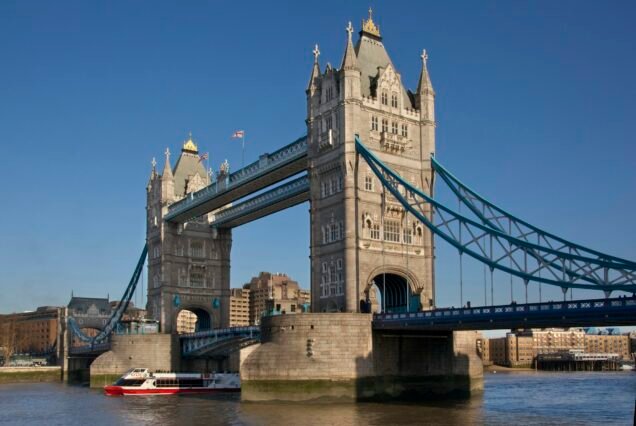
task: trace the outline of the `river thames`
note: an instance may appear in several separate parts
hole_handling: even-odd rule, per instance
[[[54,383],[10,384],[0,386],[0,424],[58,425],[125,425],[142,424],[165,425],[203,424],[254,425],[353,425],[442,424],[469,425],[473,424],[504,425],[568,425],[575,424],[632,425],[636,393],[636,374],[627,372],[615,373],[553,373],[517,372],[513,373],[486,373],[484,394],[467,400],[450,402],[434,402],[417,404],[339,403],[241,403],[239,395],[194,396],[105,397],[100,390]]]

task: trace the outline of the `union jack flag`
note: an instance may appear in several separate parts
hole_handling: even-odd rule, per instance
[[[232,138],[243,138],[244,136],[244,131],[242,130],[238,130],[233,133]]]
[[[199,156],[199,158],[198,162],[200,162],[208,159],[209,153],[207,153],[207,152]]]

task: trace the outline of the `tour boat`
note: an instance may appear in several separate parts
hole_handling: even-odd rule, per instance
[[[162,395],[190,393],[240,392],[240,379],[237,373],[213,373],[209,374],[187,373],[174,373],[152,372],[144,368],[135,368],[128,371],[112,385],[103,387],[106,395],[135,395],[158,394]]]

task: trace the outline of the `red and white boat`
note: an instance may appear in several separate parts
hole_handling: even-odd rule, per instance
[[[128,371],[112,385],[103,387],[106,395],[137,395],[158,394],[162,395],[191,393],[240,392],[240,379],[237,373],[213,373],[209,374],[187,373],[174,373],[152,372],[144,368],[136,368]]]

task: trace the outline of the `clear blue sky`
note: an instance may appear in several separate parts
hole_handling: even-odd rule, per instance
[[[240,144],[229,138],[235,129],[246,130],[248,160],[288,143],[305,132],[305,89],[310,72],[313,44],[320,43],[321,63],[339,65],[346,39],[345,26],[350,19],[358,30],[370,2],[321,1],[320,8],[305,2],[18,1],[0,1],[0,169],[4,175],[0,191],[0,312],[19,311],[46,304],[66,305],[72,289],[78,295],[120,297],[144,242],[145,189],[153,155],[163,167],[163,152],[167,146],[175,153],[190,130],[216,169],[225,157],[236,167],[240,162]],[[510,211],[564,237],[619,256],[636,259],[635,222],[636,153],[634,131],[636,112],[636,2],[589,2],[575,1],[507,2],[381,2],[375,1],[376,16],[389,53],[408,87],[416,88],[422,47],[429,51],[429,68],[437,94],[438,158],[462,179]],[[231,284],[237,287],[262,270],[286,272],[308,287],[308,205],[303,205],[234,230]],[[440,242],[437,255],[438,305],[458,305],[457,254]],[[483,301],[482,267],[466,262],[466,300]],[[509,301],[508,277],[495,276],[499,302]],[[544,298],[560,298],[560,292],[544,290]],[[515,280],[517,299],[521,299],[522,286]]]

